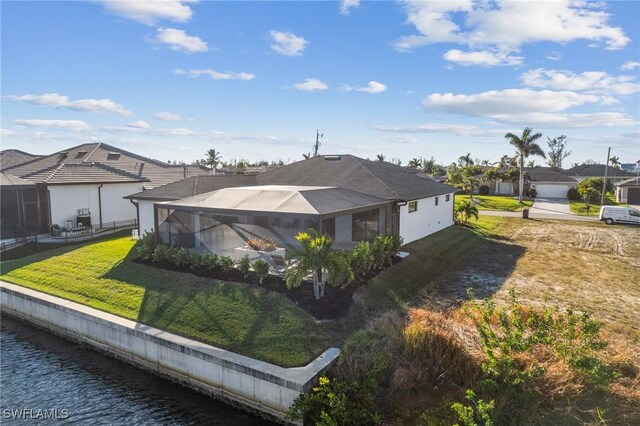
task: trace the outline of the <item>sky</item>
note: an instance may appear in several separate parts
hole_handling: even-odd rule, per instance
[[[547,139],[566,134],[571,152],[564,166],[589,160],[605,162],[608,147],[624,164],[640,159],[640,1],[552,1],[450,0],[445,2],[383,1],[194,1],[190,0],[17,1],[1,1],[1,145],[43,155],[88,142],[100,141],[156,159],[191,162],[212,148],[222,153],[223,160],[238,159],[294,162],[313,149],[317,129],[323,134],[320,154],[349,153],[367,158],[380,154],[406,162],[415,157],[432,158],[445,165],[468,153],[475,159],[494,161],[514,152],[503,136],[508,132],[520,133],[527,126],[544,135],[539,141],[545,149]]]

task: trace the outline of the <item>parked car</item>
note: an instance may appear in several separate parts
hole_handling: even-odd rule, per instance
[[[636,224],[640,225],[640,211],[636,209],[631,207],[609,206],[603,206],[600,211],[599,218],[602,221],[604,221],[608,224],[619,223],[623,223]]]

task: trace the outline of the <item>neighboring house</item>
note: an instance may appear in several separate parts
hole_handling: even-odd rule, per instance
[[[42,157],[41,155],[37,155],[28,153],[20,150],[14,149],[8,149],[6,150],[0,151],[0,170],[16,166],[35,159]]]
[[[2,201],[2,227],[4,231],[25,232],[44,232],[53,224],[76,227],[81,224],[102,227],[116,221],[132,220],[136,218],[136,207],[123,196],[176,181],[192,175],[209,173],[205,167],[193,166],[171,165],[135,154],[103,143],[88,143],[49,155],[37,157],[25,162],[8,167],[3,166]],[[24,181],[31,183],[38,190],[33,192],[35,199],[19,188],[24,186]],[[16,214],[10,212],[22,212],[23,220],[15,220]],[[23,198],[3,194],[16,194],[22,191]],[[40,211],[36,220],[33,211]],[[12,177],[19,178],[20,182],[14,181]]]
[[[578,181],[574,178],[552,169],[548,167],[525,168],[525,172],[529,177],[529,189],[536,189],[536,197],[541,198],[567,198],[569,189],[577,187]]]
[[[616,201],[619,203],[625,203],[633,205],[640,205],[640,177],[635,177],[633,178],[618,182],[616,185]]]
[[[561,173],[574,178],[579,182],[588,178],[603,178],[605,174],[605,164],[584,164],[582,165],[575,166],[570,169],[561,171]],[[626,170],[608,166],[607,169],[607,180],[612,184],[634,177],[634,174]]]
[[[453,195],[455,189],[413,171],[385,162],[373,162],[350,155],[327,155],[310,158],[253,176],[206,176],[189,179],[126,197],[138,203],[141,230],[150,229],[149,201],[154,201],[154,229],[159,239],[169,243],[202,248],[231,255],[240,241],[255,237],[270,238],[283,245],[293,245],[293,236],[310,226],[332,235],[340,246],[351,249],[356,241],[370,240],[380,234],[399,234],[406,244],[453,225]]]
[[[635,174],[640,173],[640,160],[639,160],[635,163],[623,163],[620,165],[621,169],[622,169]]]

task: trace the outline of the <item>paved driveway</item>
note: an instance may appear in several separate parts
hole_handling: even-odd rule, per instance
[[[575,214],[571,212],[570,208],[569,199],[553,198],[536,198],[534,203],[530,210],[530,214],[536,215],[539,214],[545,214],[564,215],[575,216]],[[597,206],[592,207],[597,209]]]

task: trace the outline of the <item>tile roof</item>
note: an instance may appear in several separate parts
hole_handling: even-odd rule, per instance
[[[46,183],[46,176],[62,165],[100,164],[110,169],[115,175],[126,176],[138,175],[140,181],[145,181],[144,188],[152,188],[180,180],[190,176],[208,174],[206,167],[190,165],[186,166],[180,165],[172,165],[153,159],[141,156],[119,148],[103,143],[86,143],[50,155],[39,157],[6,169],[13,175],[29,179],[34,177]],[[99,173],[95,168],[96,177],[104,176]]]
[[[257,185],[257,180],[255,175],[239,175],[235,174],[229,175],[223,174],[221,175],[208,175],[196,176],[144,191],[126,197],[124,198],[143,200],[177,200],[225,188],[248,186],[253,186]]]
[[[20,150],[14,149],[9,149],[0,151],[0,170],[1,170],[16,166],[35,159],[40,158],[43,156],[28,153]]]
[[[295,185],[328,186],[339,187],[389,200],[400,200],[404,201],[450,193],[455,191],[453,187],[438,182],[412,170],[386,162],[374,162],[351,155],[325,155],[311,158],[277,168],[257,175],[258,185]]]

